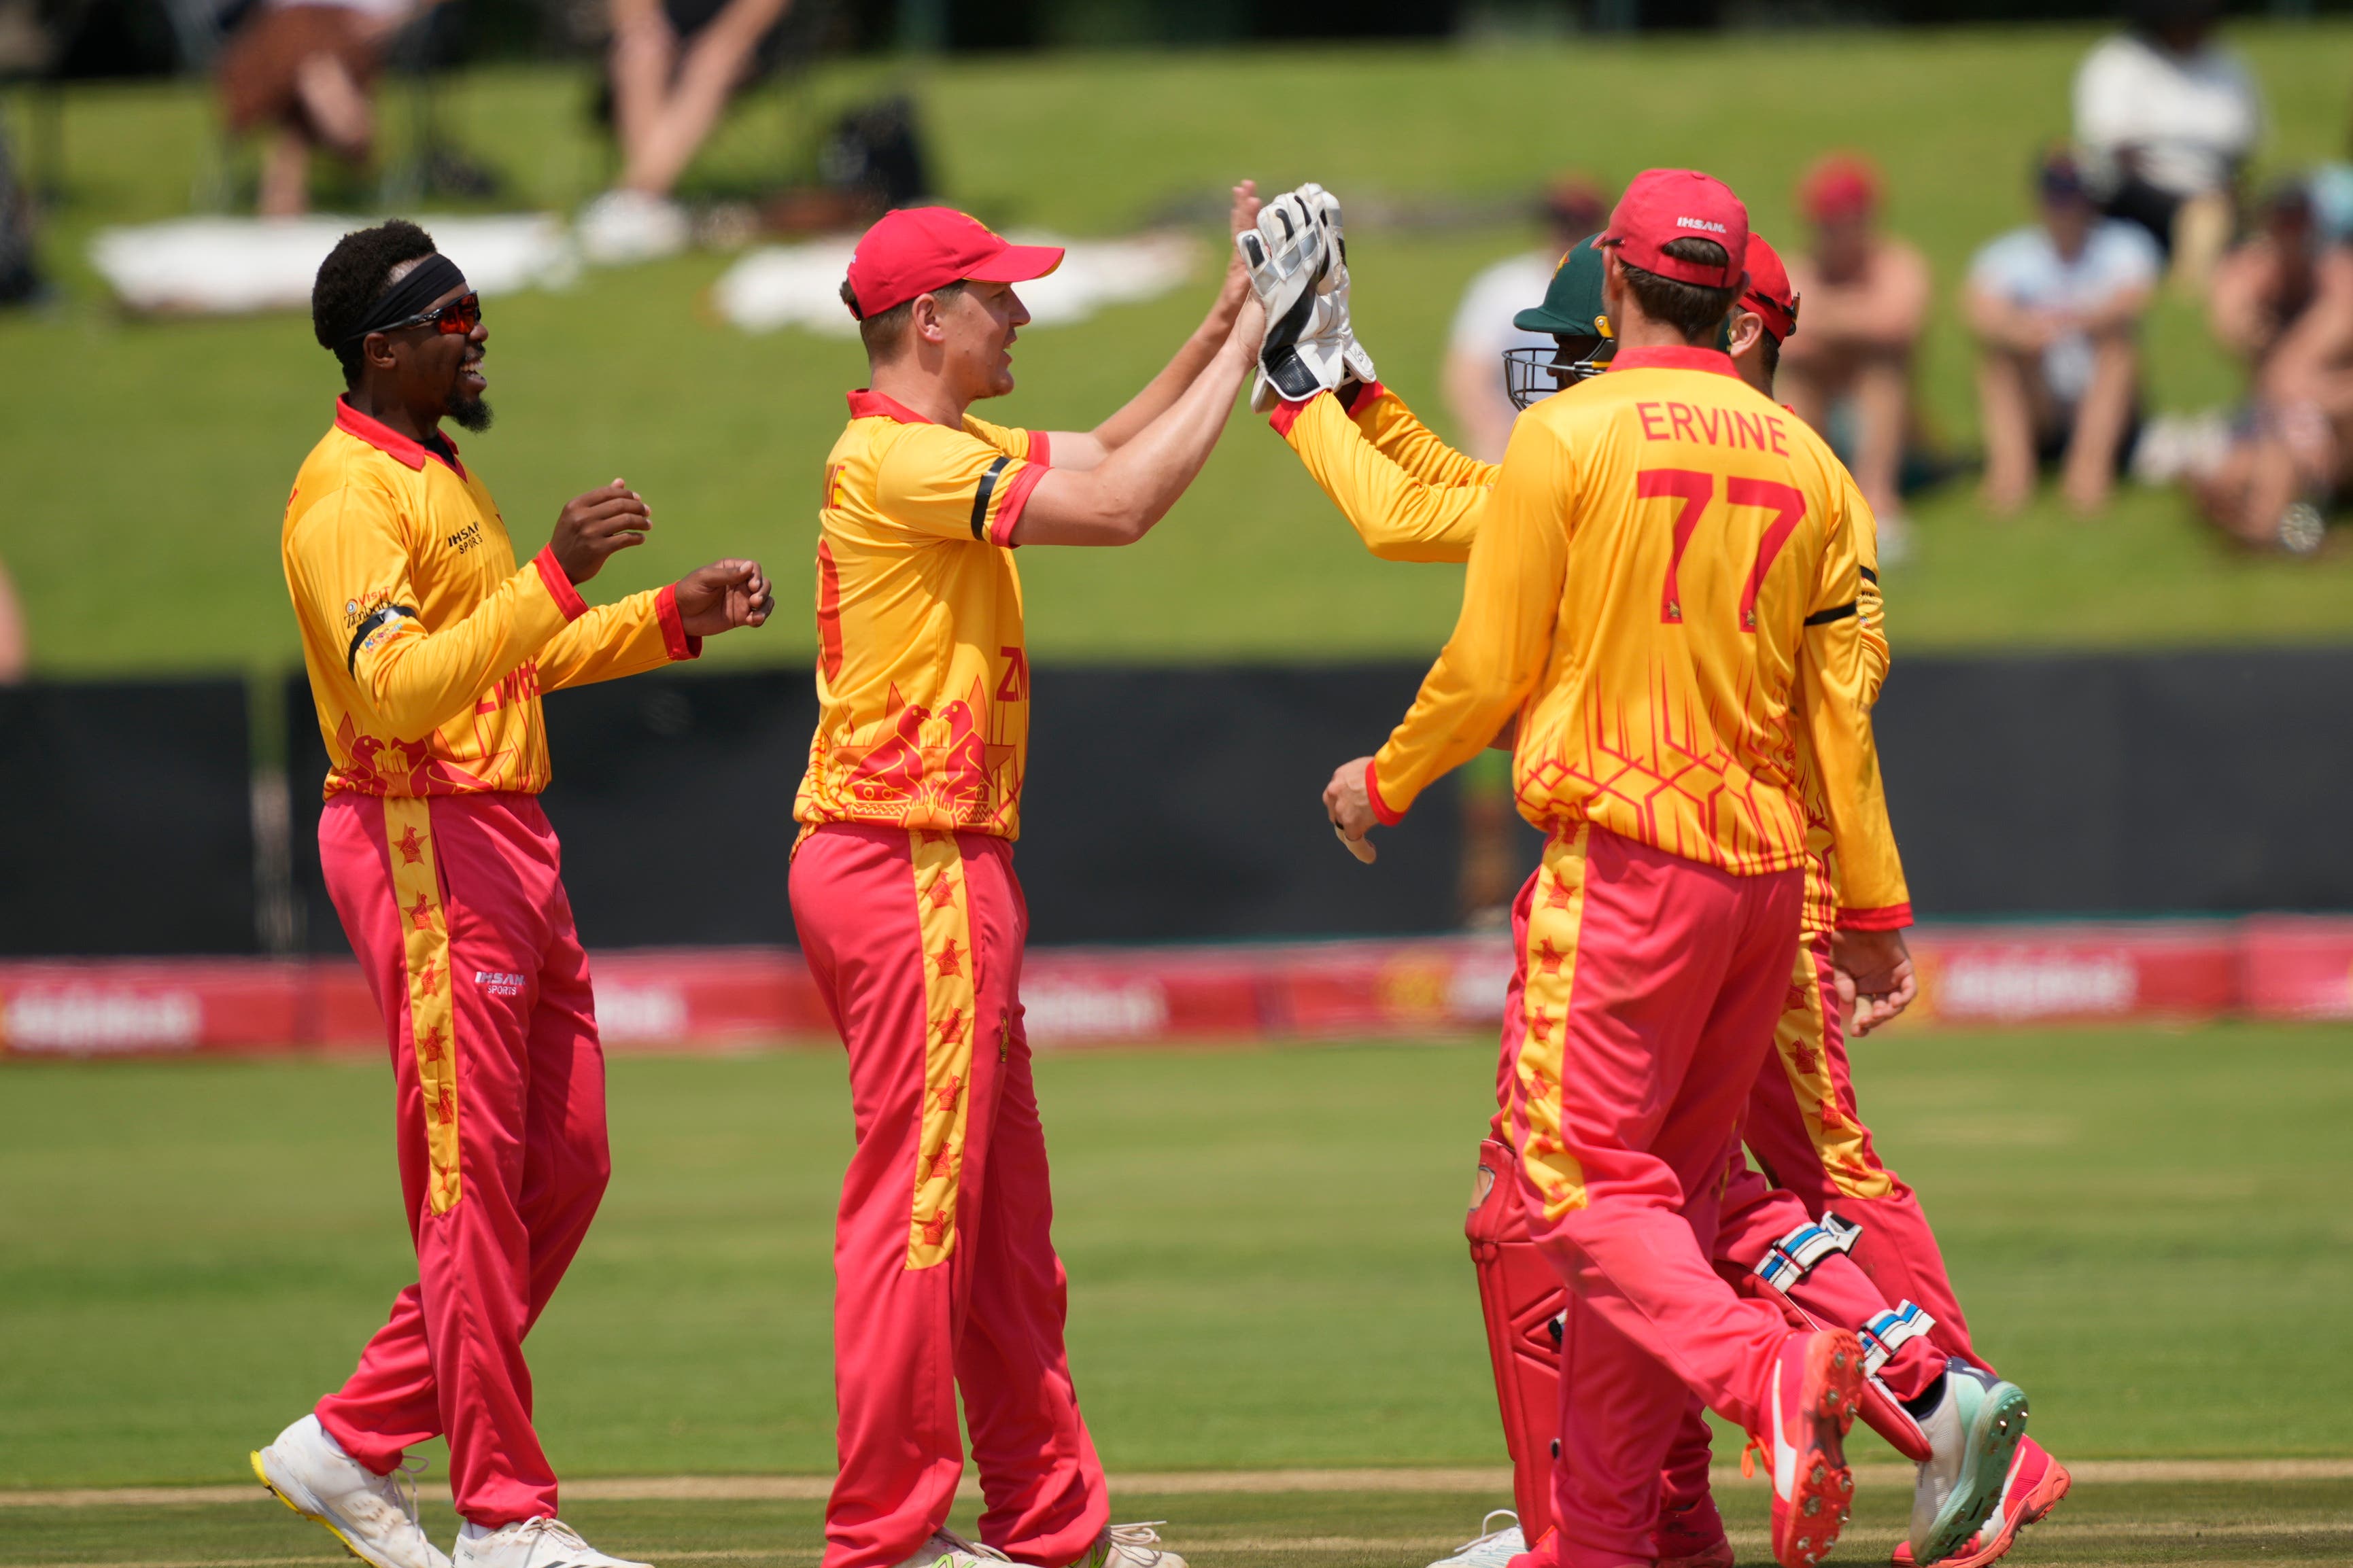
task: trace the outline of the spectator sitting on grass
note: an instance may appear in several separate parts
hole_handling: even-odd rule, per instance
[[[2327,242],[2316,226],[2305,188],[2284,186],[2267,205],[2263,229],[2224,258],[2215,276],[2211,316],[2217,339],[2249,360],[2252,395],[2219,452],[2187,454],[2180,465],[2190,494],[2207,519],[2243,543],[2304,554],[2318,547],[2323,531],[2322,510],[2345,485],[2348,443],[2353,443],[2353,247]]]
[[[687,216],[671,199],[674,188],[735,92],[752,78],[762,44],[785,18],[793,0],[610,0],[611,41],[608,66],[613,122],[623,162],[617,184],[582,212],[579,233],[590,260],[621,264],[673,254],[684,247],[690,236]]]
[[[1609,208],[1595,184],[1581,176],[1567,174],[1556,180],[1540,199],[1546,237],[1541,247],[1495,263],[1476,276],[1467,289],[1452,322],[1443,369],[1443,396],[1461,436],[1461,448],[1483,462],[1500,462],[1516,414],[1506,389],[1502,355],[1517,347],[1554,347],[1551,335],[1525,332],[1514,325],[1514,316],[1541,301],[1565,254],[1601,227]]]
[[[2162,263],[2155,244],[2137,226],[2099,215],[2072,155],[2056,152],[2041,160],[2036,174],[2042,221],[1996,238],[1975,256],[1965,292],[1966,316],[1979,343],[1978,385],[1986,462],[1983,498],[1996,515],[2014,514],[2031,498],[2041,461],[2061,460],[2063,494],[2077,511],[2090,514],[2104,508],[2136,416],[2139,365],[2137,324],[2150,302]]]
[[[2074,83],[2075,136],[2106,214],[2139,224],[2173,260],[2177,278],[2192,289],[2202,288],[2236,225],[2235,184],[2263,130],[2263,108],[2255,81],[2241,58],[2211,37],[2221,7],[2216,0],[2135,0],[2131,29],[2103,41],[2083,60]]]
[[[1788,268],[1806,328],[1782,346],[1779,387],[1796,415],[1839,445],[1878,521],[1883,555],[1899,553],[1904,531],[1899,477],[1911,416],[1913,359],[1931,300],[1928,264],[1914,246],[1875,228],[1880,193],[1878,175],[1867,162],[1849,154],[1832,154],[1817,163],[1799,186],[1799,204],[1814,228],[1810,252],[1791,257]]]
[[[372,156],[375,134],[374,88],[390,38],[434,0],[260,0],[220,56],[216,77],[227,129],[235,135],[267,126],[271,136],[264,155],[257,207],[264,216],[295,216],[309,209],[310,153],[321,148],[359,167]]]

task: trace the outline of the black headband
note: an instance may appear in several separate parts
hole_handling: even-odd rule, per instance
[[[438,252],[429,254],[396,283],[387,288],[363,315],[361,324],[343,337],[343,343],[356,342],[371,332],[380,331],[419,314],[446,292],[467,286],[465,277],[455,263]]]

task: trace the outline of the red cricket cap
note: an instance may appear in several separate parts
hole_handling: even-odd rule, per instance
[[[1799,301],[1782,259],[1762,236],[1752,231],[1748,237],[1745,260],[1747,282],[1739,305],[1761,316],[1766,330],[1778,342],[1785,342],[1796,330]]]
[[[1052,272],[1064,258],[1061,247],[1012,245],[965,213],[944,206],[893,210],[871,226],[859,240],[848,270],[848,281],[857,302],[851,311],[860,320],[884,312],[924,293],[960,280],[1010,283],[1034,279]]]
[[[1869,162],[1857,154],[1832,153],[1816,162],[1799,184],[1799,205],[1810,221],[1824,223],[1865,216],[1875,210],[1881,195],[1878,173]]]
[[[1637,175],[1620,198],[1599,244],[1618,247],[1623,262],[1666,278],[1707,288],[1731,288],[1740,284],[1749,224],[1745,205],[1725,184],[1696,171],[1652,169]],[[1668,257],[1663,248],[1672,240],[1689,237],[1710,239],[1724,247],[1728,260],[1720,268]]]

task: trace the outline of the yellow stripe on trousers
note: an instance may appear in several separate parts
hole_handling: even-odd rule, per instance
[[[391,869],[404,942],[411,1039],[422,1094],[428,1155],[427,1202],[430,1214],[444,1214],[459,1201],[459,1107],[448,922],[441,900],[427,798],[386,796],[383,802]]]
[[[1894,1190],[1891,1176],[1865,1157],[1863,1129],[1844,1112],[1830,1067],[1823,999],[1811,946],[1800,942],[1784,1011],[1776,1026],[1775,1045],[1796,1102],[1825,1173],[1842,1194],[1860,1199],[1885,1196]]]
[[[1526,1130],[1521,1155],[1525,1173],[1544,1196],[1546,1218],[1554,1220],[1588,1204],[1582,1165],[1567,1150],[1562,1136],[1561,1080],[1583,908],[1589,826],[1581,825],[1571,834],[1554,833],[1547,840],[1531,900],[1525,942],[1522,998],[1524,1031],[1516,1066]]]
[[[976,1016],[976,961],[970,932],[968,889],[955,833],[917,829],[909,833],[923,965],[925,1019],[923,1095],[906,1268],[927,1268],[948,1258],[955,1244],[957,1199],[966,1127],[973,1038],[980,1024]]]

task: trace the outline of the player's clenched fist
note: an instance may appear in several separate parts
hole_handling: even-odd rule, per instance
[[[609,554],[643,542],[646,531],[650,527],[650,513],[642,499],[617,477],[610,484],[575,498],[563,508],[550,541],[550,550],[572,584],[583,584],[596,575]]]
[[[1339,766],[1324,793],[1324,803],[1336,833],[1354,856],[1368,865],[1377,858],[1375,848],[1365,837],[1380,821],[1372,807],[1366,778],[1372,758],[1363,756]]]
[[[711,637],[739,626],[760,626],[767,619],[775,605],[772,587],[755,561],[732,559],[717,562],[689,574],[673,586],[683,631],[690,637]]]

